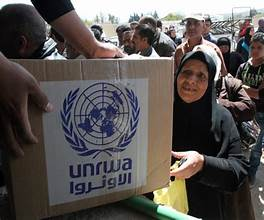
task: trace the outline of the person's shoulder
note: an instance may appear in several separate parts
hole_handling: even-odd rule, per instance
[[[160,42],[172,41],[173,43],[173,41],[168,35],[163,32],[160,32]]]
[[[155,47],[151,47],[152,51],[150,57],[161,57],[159,55],[154,48]]]
[[[184,45],[183,44],[185,43],[183,43],[178,46],[177,47],[175,51],[174,57],[177,57],[185,55],[184,54]]]
[[[246,65],[250,65],[249,64],[248,60],[247,62],[244,62],[241,64],[240,65],[238,69],[238,70],[242,70]]]
[[[159,41],[157,42],[162,43],[166,43],[164,42],[168,41],[169,36],[167,35],[163,32],[159,32]]]
[[[178,50],[182,50],[187,44],[187,41],[183,42],[177,46],[176,51]]]
[[[202,43],[214,49],[215,50],[217,51],[215,52],[221,52],[218,46],[214,43],[207,40],[203,39]]]
[[[225,82],[230,89],[238,90],[236,89],[241,88],[242,88],[242,81],[240,79],[234,78],[229,72],[224,78]]]
[[[233,117],[230,111],[225,107],[219,104],[216,105],[217,117],[220,117],[220,119],[222,122],[223,123],[227,123],[229,121],[233,121]]]
[[[241,77],[244,68],[247,62],[245,62],[241,64],[240,65],[237,70],[236,74],[236,78],[240,79],[241,81],[242,77],[241,79],[242,75]]]
[[[174,49],[174,50],[176,49],[176,45],[175,43],[169,36],[162,32],[160,32],[160,35],[159,44],[163,44],[168,45]]]
[[[203,39],[202,43],[208,46],[216,48],[214,47],[218,47],[213,43],[208,40],[204,39]]]
[[[217,39],[210,31],[209,35],[210,37],[210,41],[216,45],[217,41]]]
[[[236,59],[243,60],[243,58],[240,53],[236,52],[237,51],[232,51],[230,54],[230,59]]]
[[[238,40],[237,45],[237,47],[241,47],[242,44],[245,38],[243,37],[242,37]]]

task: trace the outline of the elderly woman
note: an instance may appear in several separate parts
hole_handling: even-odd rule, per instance
[[[247,173],[248,165],[241,151],[240,138],[233,119],[229,111],[216,103],[214,88],[214,78],[216,71],[216,65],[210,56],[201,51],[194,51],[186,54],[182,59],[176,76],[175,87],[174,114],[173,143],[173,156],[178,159],[183,159],[186,161],[178,168],[171,171],[171,175],[179,179],[186,179],[186,187],[187,191],[190,215],[204,219],[218,220],[219,219],[241,219],[241,216],[236,216],[237,212],[231,192],[238,190],[240,186],[244,184]],[[254,219],[254,215],[251,210],[246,211],[252,206],[247,204],[243,211],[246,215],[242,219]],[[247,186],[247,190],[245,195],[245,199],[250,202],[250,193]]]

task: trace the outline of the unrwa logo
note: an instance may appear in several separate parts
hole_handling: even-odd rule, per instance
[[[103,82],[93,84],[81,92],[79,88],[71,90],[65,98],[60,113],[62,129],[63,129],[65,138],[71,148],[81,156],[86,156],[93,155],[94,158],[103,152],[111,156],[115,153],[124,151],[131,142],[136,133],[140,112],[140,108],[137,97],[131,88],[129,89],[123,86],[116,87],[116,85],[109,83]]]

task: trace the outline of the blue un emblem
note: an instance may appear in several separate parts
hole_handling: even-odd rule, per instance
[[[71,148],[77,152],[81,156],[93,155],[95,157],[103,152],[110,156],[114,153],[123,151],[132,140],[136,132],[139,119],[140,108],[139,105],[138,100],[134,92],[123,86],[122,87],[109,83],[104,82],[100,83],[95,83],[82,91],[78,88],[69,92],[67,96],[64,100],[62,109],[60,113],[62,121],[62,126],[66,140],[70,144]]]

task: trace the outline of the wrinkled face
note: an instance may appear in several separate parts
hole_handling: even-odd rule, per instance
[[[208,86],[208,70],[206,64],[198,60],[191,59],[186,62],[182,68],[181,71],[178,76],[177,81],[177,90],[179,95],[183,101],[187,103],[191,103],[196,101],[200,99],[205,93]]]
[[[229,46],[227,45],[222,45],[218,46],[222,54],[224,54],[228,52],[229,52]]]
[[[264,56],[264,44],[261,43],[256,41],[253,41],[251,44],[251,53],[252,59],[258,59],[262,58],[263,60]]]
[[[204,23],[203,21],[199,21],[195,19],[187,19],[186,28],[186,36],[189,38],[195,38],[199,37],[203,34],[204,30]]]

